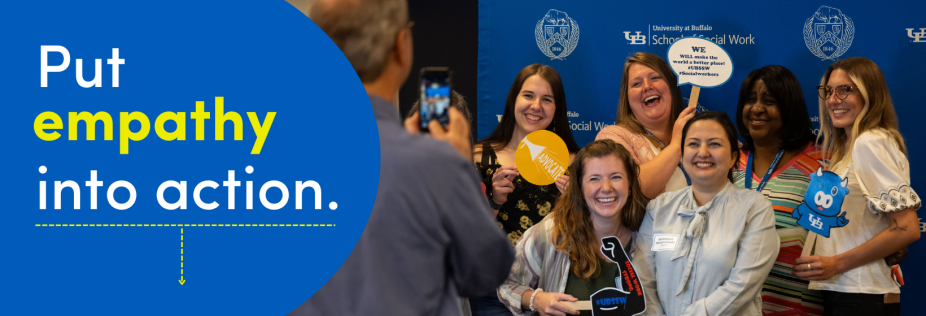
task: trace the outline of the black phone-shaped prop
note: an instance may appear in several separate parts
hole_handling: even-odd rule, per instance
[[[451,105],[452,75],[448,67],[425,67],[421,69],[419,82],[420,92],[419,98],[420,106],[419,112],[420,128],[421,132],[429,132],[428,127],[429,121],[436,120],[443,126],[449,125],[449,109]]]
[[[619,275],[615,280],[616,287],[609,287],[603,288],[591,295],[592,316],[630,316],[639,314],[645,311],[646,306],[644,293],[634,268],[620,241],[617,237],[611,236],[603,238],[600,250],[604,256],[619,266]]]

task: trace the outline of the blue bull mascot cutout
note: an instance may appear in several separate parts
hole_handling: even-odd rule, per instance
[[[616,288],[604,288],[591,295],[592,311],[592,316],[629,316],[639,314],[646,310],[644,294],[634,268],[618,238],[611,236],[602,239],[601,253],[611,261],[618,265],[620,275],[615,280]]]
[[[847,178],[841,178],[837,174],[827,171],[823,171],[820,166],[815,173],[810,175],[811,179],[804,196],[804,201],[792,212],[792,216],[797,219],[799,225],[823,237],[830,237],[830,227],[845,227],[849,221],[845,216],[845,212],[840,213],[845,196],[849,193],[847,186]]]

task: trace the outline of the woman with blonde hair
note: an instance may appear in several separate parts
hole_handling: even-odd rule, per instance
[[[810,281],[810,288],[823,291],[825,315],[900,315],[899,288],[892,280],[890,269],[882,259],[919,239],[920,233],[916,211],[921,205],[921,201],[910,185],[910,173],[905,144],[898,130],[898,122],[883,74],[875,63],[864,57],[852,57],[833,63],[824,74],[819,88],[823,155],[829,158],[829,170],[842,178],[848,190],[842,202],[842,211],[849,224],[830,230],[830,238],[817,238],[815,255],[798,258],[792,272],[796,277]]]
[[[687,177],[680,165],[681,153],[681,131],[686,122],[694,116],[695,106],[686,108],[676,78],[669,65],[660,57],[651,53],[639,52],[630,57],[625,63],[621,81],[616,125],[606,127],[599,132],[595,139],[610,139],[627,148],[631,153],[635,162],[641,166],[641,188],[645,196],[654,198],[663,192],[678,190],[688,185]]]
[[[618,238],[628,256],[632,254],[633,241],[643,219],[647,201],[639,187],[639,168],[624,147],[609,140],[600,140],[591,143],[577,153],[569,171],[569,183],[557,202],[552,215],[526,231],[516,246],[516,259],[508,278],[498,290],[498,296],[511,312],[517,315],[530,315],[534,310],[544,316],[553,315],[579,314],[563,301],[589,300],[591,294],[604,287],[614,287],[621,271],[600,252],[602,238],[613,236]]]

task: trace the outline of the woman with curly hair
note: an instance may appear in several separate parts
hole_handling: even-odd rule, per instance
[[[602,237],[616,236],[627,254],[632,254],[633,239],[642,221],[647,201],[639,187],[639,168],[625,148],[610,140],[600,140],[591,143],[577,153],[569,171],[569,183],[557,202],[552,214],[525,232],[516,247],[516,261],[507,280],[498,290],[498,296],[513,314],[526,315],[536,311],[545,316],[550,315],[579,314],[563,301],[589,300],[591,294],[603,287],[615,287],[615,278],[619,276],[617,265],[612,263],[599,252]]]

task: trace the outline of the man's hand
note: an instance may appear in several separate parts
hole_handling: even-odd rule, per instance
[[[886,264],[890,267],[894,265],[899,264],[906,259],[908,251],[908,247],[905,247],[899,251],[884,258]]]
[[[449,114],[450,121],[446,129],[436,120],[429,122],[428,128],[431,136],[436,139],[448,142],[460,154],[467,160],[472,160],[472,146],[470,138],[470,126],[461,112],[453,107],[449,107]],[[414,134],[420,134],[420,114],[416,113],[404,121],[405,128],[408,132]]]

